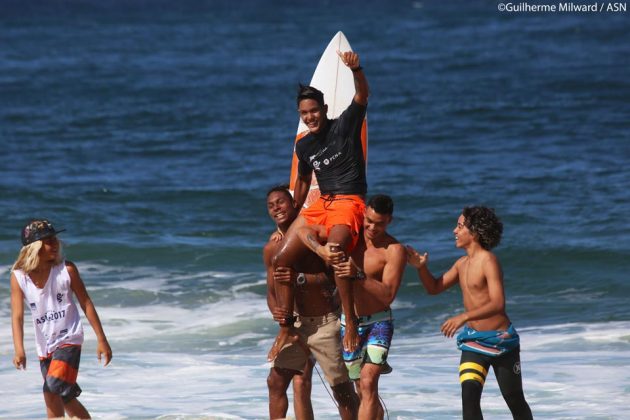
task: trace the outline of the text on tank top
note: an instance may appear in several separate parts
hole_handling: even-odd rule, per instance
[[[70,283],[70,276],[66,267],[65,260],[60,264],[52,267],[46,283],[41,289],[37,287],[27,274],[20,270],[15,270],[14,274],[23,293],[27,304],[31,311],[36,340],[37,352],[40,357],[46,357],[61,346],[70,344],[79,345],[83,344],[83,330],[78,310],[73,298],[73,294]]]

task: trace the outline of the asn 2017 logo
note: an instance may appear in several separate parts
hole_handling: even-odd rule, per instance
[[[50,311],[43,315],[37,318],[36,319],[36,323],[37,325],[42,324],[46,323],[44,322],[59,320],[65,318],[66,313],[65,309],[60,311]]]

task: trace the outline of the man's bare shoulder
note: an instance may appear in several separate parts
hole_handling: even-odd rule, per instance
[[[453,266],[456,268],[462,267],[460,266],[465,263],[468,258],[469,257],[465,255],[457,259]]]
[[[391,237],[391,239],[390,243],[386,246],[387,254],[392,256],[405,255],[406,257],[406,250],[404,244],[401,243],[393,237]]]
[[[500,271],[501,267],[500,262],[498,258],[493,252],[485,250],[483,254],[481,256],[481,261],[484,268],[490,268],[495,267],[499,269]]]
[[[387,235],[386,240],[383,244],[374,248],[374,251],[378,253],[383,256],[385,261],[390,262],[396,262],[404,259],[406,265],[406,250],[404,244],[400,243],[397,239],[390,235]]]
[[[263,250],[263,259],[266,265],[270,265],[272,257],[275,255],[282,241],[278,241],[270,240],[264,245]]]
[[[486,261],[498,262],[498,258],[493,252],[488,250],[484,250],[482,256]]]

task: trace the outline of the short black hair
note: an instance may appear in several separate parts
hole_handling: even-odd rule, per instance
[[[309,99],[315,100],[322,108],[325,106],[324,97],[323,93],[319,90],[314,87],[305,85],[299,84],[297,98],[297,105],[299,108],[299,105],[302,100]]]
[[[281,184],[273,187],[268,190],[266,195],[267,199],[273,192],[281,192],[285,194],[291,199],[293,199],[293,198],[290,192],[288,184]]]
[[[393,201],[390,196],[382,194],[378,194],[373,196],[372,196],[366,206],[373,208],[377,213],[384,215],[393,215],[394,205]]]
[[[470,207],[465,207],[462,212],[465,219],[464,224],[474,235],[476,235],[480,244],[484,249],[489,250],[499,245],[503,231],[503,225],[495,213],[493,209],[481,206],[474,206]]]

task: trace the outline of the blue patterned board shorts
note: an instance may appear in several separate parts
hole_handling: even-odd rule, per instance
[[[394,330],[394,325],[391,310],[390,309],[367,316],[360,316],[358,320],[358,334],[360,338],[360,344],[354,352],[349,352],[343,351],[343,358],[349,373],[350,379],[357,380],[360,378],[360,371],[364,363],[368,363],[378,365],[385,365]],[[341,338],[345,337],[345,319],[342,314]]]

